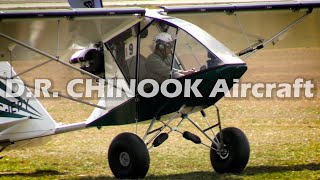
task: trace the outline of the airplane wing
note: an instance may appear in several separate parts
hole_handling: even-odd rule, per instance
[[[4,35],[17,40],[50,55],[63,57],[63,55],[69,53],[73,50],[90,46],[100,41],[105,41],[115,35],[121,30],[132,26],[140,20],[145,11],[143,8],[111,8],[107,9],[84,9],[62,10],[31,10],[17,11],[13,10],[1,11],[1,16],[0,31],[2,36],[0,44],[0,52],[7,56],[2,56],[1,60],[8,60],[9,50],[14,56],[9,59],[13,61],[20,60],[43,60],[43,56],[38,53],[31,51],[26,51],[26,47],[21,46],[16,43],[11,42],[7,39],[3,39]]]
[[[169,6],[162,6],[163,11],[169,15],[186,20],[200,27],[208,32],[229,48],[236,53],[248,49],[268,44],[270,48],[283,48],[306,47],[320,47],[320,32],[317,27],[320,27],[320,1],[316,0],[314,1],[291,1],[269,2],[235,3],[222,4],[204,5]]]

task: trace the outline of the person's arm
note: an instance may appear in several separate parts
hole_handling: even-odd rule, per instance
[[[198,71],[195,70],[195,68],[193,68],[190,70],[182,71],[178,72],[184,75],[188,75]]]
[[[190,69],[192,70],[187,70],[183,71],[185,70],[180,70],[173,68],[173,76],[171,77],[175,78],[177,78],[187,75],[191,74],[198,71],[195,70],[195,68]]]

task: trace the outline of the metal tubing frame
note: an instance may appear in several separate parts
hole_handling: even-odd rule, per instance
[[[151,122],[145,134],[146,135],[144,135],[142,140],[145,141],[147,137],[148,134],[150,133],[153,126],[156,120],[156,118],[154,117]]]
[[[204,134],[206,135],[205,131],[211,130],[211,133],[212,131],[214,137],[213,138],[212,140],[210,137],[210,141],[211,139],[212,141],[217,147],[217,149],[211,147],[207,145],[202,143],[204,145],[219,152],[223,146],[223,137],[221,132],[222,128],[221,125],[220,114],[219,109],[217,105],[213,105],[216,109],[217,117],[217,121],[218,121],[215,125],[211,126],[207,118],[205,117],[207,116],[203,116],[205,119],[209,127],[203,130],[201,129],[200,131]],[[220,140],[218,139],[216,135],[213,131],[212,129],[216,127],[218,126],[219,132],[220,132],[219,137],[220,135]]]
[[[192,109],[189,113],[183,114],[181,115],[181,119],[177,126],[173,127],[169,126],[169,125],[177,115],[181,113],[181,112],[185,107],[186,106],[182,106],[166,123],[162,121],[159,121],[164,125],[154,130],[152,130],[152,128],[157,119],[154,117],[151,122],[146,132],[143,137],[143,141],[146,141],[147,136],[152,133],[157,132],[153,137],[149,139],[146,143],[147,147],[167,126],[171,130],[167,133],[169,134],[175,131],[181,133],[179,134],[183,134],[183,132],[179,131],[178,128],[182,123],[185,119],[189,120],[198,130],[208,138],[211,142],[215,144],[217,148],[214,148],[208,145],[201,142],[201,144],[205,146],[218,152],[220,152],[223,147],[223,137],[221,131],[222,130],[221,125],[219,108],[215,105],[214,106],[216,109],[217,115],[217,119],[218,123],[212,126],[210,124],[208,120],[205,116],[203,116],[205,119],[209,127],[204,130],[194,121],[190,118],[188,117],[190,113],[192,113],[194,109]],[[213,131],[212,128],[217,127],[217,125],[220,133],[220,140],[218,139],[216,135]],[[212,132],[214,137],[212,138],[205,132],[210,129],[211,129]],[[153,145],[148,149],[150,150],[153,146]]]
[[[214,105],[215,109],[216,108],[218,124],[219,132],[223,131],[222,130],[220,116],[220,112],[218,106]],[[219,150],[222,146],[223,148],[223,136],[221,132],[220,134],[220,144],[218,142],[218,145],[219,145],[221,146],[218,146],[217,146]],[[217,140],[219,142],[219,141],[215,135],[215,140]]]
[[[197,123],[187,116],[185,118],[189,120],[199,131],[203,133],[203,135],[204,135],[213,143],[215,143],[211,137],[205,132],[202,130],[202,129]]]
[[[168,133],[167,133],[168,135],[173,132],[175,131],[176,132],[180,132],[178,133],[183,134],[182,132],[178,130],[178,128],[184,120],[186,118],[181,118],[181,119],[177,126],[173,127],[169,126],[170,123],[167,124],[162,121],[159,121],[163,124],[164,124],[163,126],[153,131],[156,132],[157,130],[159,135],[164,129],[164,128],[168,127],[170,129]],[[152,138],[154,139],[150,139],[150,142],[149,142],[145,145],[149,145],[158,135],[157,135]],[[152,145],[149,149],[149,150],[155,146]],[[208,145],[202,144],[206,146]]]
[[[167,126],[168,128],[168,126],[179,113],[177,112],[173,117],[168,120],[169,121],[165,123],[164,126],[162,126],[160,130],[151,138],[150,137],[149,141],[145,144],[148,145],[163,131]]]
[[[190,118],[189,119],[188,115],[184,115],[186,116],[184,118],[189,120],[189,122],[190,122],[204,135],[213,143],[216,145],[217,149],[214,148],[210,146],[203,143],[201,143],[201,144],[206,146],[210,148],[211,149],[215,150],[219,152],[223,146],[223,140],[221,139],[220,143],[216,136],[214,132],[212,131],[214,135],[214,137],[212,138],[194,121]],[[217,106],[215,105],[213,106],[215,106],[217,110],[218,120],[219,132],[221,132],[221,125],[219,111]],[[222,138],[222,133],[220,133],[220,138]]]
[[[181,112],[185,107],[185,105],[183,105],[169,120],[165,123],[164,124],[154,136],[152,136],[146,144],[147,145],[149,145],[163,130],[167,127],[171,127],[169,126],[168,126],[173,120],[176,116],[180,114]],[[154,123],[155,122],[151,122],[149,127],[144,136],[144,140],[145,140],[151,129]],[[155,118],[154,117],[152,121],[154,121],[157,119]],[[162,120],[161,122],[163,123]]]
[[[197,129],[207,137],[210,141],[216,145],[217,149],[214,148],[208,145],[201,142],[201,144],[209,148],[217,151],[218,152],[220,151],[223,146],[223,140],[222,133],[220,133],[220,141],[219,140],[216,135],[213,131],[212,128],[218,126],[219,132],[221,132],[222,128],[221,127],[220,115],[218,106],[214,105],[214,106],[216,109],[217,115],[217,119],[218,123],[212,126],[211,126],[206,116],[203,116],[205,119],[209,127],[210,125],[211,127],[208,128],[203,130],[197,123],[190,118],[189,118],[187,113],[184,117],[184,118],[188,119]],[[205,132],[210,129],[212,129],[211,130],[213,134],[213,138],[209,138],[211,137]]]
[[[177,126],[173,127],[170,126],[165,124],[163,121],[159,121],[163,124],[164,124],[164,127],[167,127],[171,130],[167,133],[169,134],[174,131],[181,133],[179,134],[184,134],[182,132],[178,130],[178,128],[184,120],[184,118],[181,118],[181,119],[178,124]]]

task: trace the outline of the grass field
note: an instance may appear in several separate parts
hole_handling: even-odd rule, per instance
[[[320,179],[320,101],[319,97],[309,99],[303,98],[282,100],[275,98],[269,99],[265,98],[261,99],[251,97],[240,99],[223,99],[218,104],[220,108],[224,127],[233,126],[240,128],[246,133],[251,145],[251,155],[248,166],[242,174],[230,174],[220,175],[214,172],[210,164],[209,149],[203,146],[193,144],[183,139],[180,134],[171,134],[168,140],[160,147],[152,149],[150,153],[151,163],[147,178],[152,179],[284,179]],[[0,160],[0,179],[105,179],[114,178],[107,164],[107,150],[112,139],[118,134],[125,131],[135,132],[135,125],[125,125],[127,126],[105,127],[100,130],[94,128],[55,136],[49,143],[43,146],[20,150],[9,151],[1,154],[5,157]],[[320,50],[313,48],[303,49],[265,50],[247,60],[249,69],[242,79],[243,82],[292,82],[298,77],[313,80],[316,84],[318,93],[320,77]],[[79,122],[90,115],[91,108],[81,105],[76,105],[64,99],[54,100],[43,99],[42,102],[55,119],[64,123]],[[138,124],[138,133],[141,135],[149,123]],[[192,132],[198,132],[188,123],[183,125],[183,130],[188,130]],[[209,108],[206,113],[211,117],[215,117],[215,108]],[[51,73],[57,71],[62,72],[59,68],[49,68],[45,69]],[[198,119],[199,124],[204,124],[199,115],[194,113],[193,118]],[[17,71],[22,70],[23,66],[17,66]]]

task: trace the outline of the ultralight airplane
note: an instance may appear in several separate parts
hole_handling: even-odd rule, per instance
[[[247,69],[247,65],[243,60],[268,45],[278,47],[320,47],[320,24],[319,13],[320,1],[296,1],[262,2],[195,5],[164,6],[157,9],[146,9],[138,7],[102,8],[102,2],[98,0],[68,0],[72,9],[26,10],[3,10],[0,14],[0,95],[0,151],[24,147],[41,141],[45,137],[92,127],[111,126],[136,123],[150,119],[150,125],[142,138],[134,133],[124,132],[115,137],[109,147],[108,156],[109,165],[116,178],[144,178],[149,170],[149,150],[162,144],[171,132],[179,132],[185,139],[209,147],[211,164],[217,173],[239,173],[244,170],[249,160],[250,150],[248,139],[240,129],[233,127],[222,128],[218,108],[215,104],[226,94],[219,91],[214,97],[209,96],[218,79],[226,80],[229,90],[234,84],[234,79],[240,79]],[[23,93],[18,96],[6,97],[6,92],[17,93],[16,86],[9,86],[8,81],[15,80],[16,84],[23,83],[19,76],[33,71],[50,62],[56,62],[90,77],[103,85],[107,92],[117,90],[116,81],[124,80],[129,84],[131,79],[136,79],[134,96],[129,96],[121,88],[121,98],[103,96],[96,105],[84,100],[48,92],[54,95],[95,107],[91,115],[83,122],[64,125],[57,123],[31,92],[32,86],[24,83]],[[167,97],[160,93],[150,98],[142,96],[137,90],[140,82],[149,78],[149,57],[155,47],[155,42],[158,48],[166,49],[165,38],[172,38],[170,45],[171,50],[170,69],[164,76],[168,79],[176,79],[185,87],[186,79],[190,79],[189,83],[195,83],[202,96],[197,96],[194,92],[187,98],[183,94],[173,97]],[[212,144],[205,144],[197,134],[182,130],[178,127],[185,121],[190,121]],[[27,62],[28,60],[40,62],[22,72],[15,72],[11,62]],[[192,113],[201,113],[208,126],[204,128],[188,116]],[[205,109],[214,106],[217,111],[217,118],[212,118],[211,124],[206,116]],[[174,68],[181,71],[193,69],[191,73],[175,77]],[[145,92],[152,92],[153,88],[145,85]],[[168,92],[174,92],[176,87],[168,86]],[[171,125],[178,118],[180,118],[176,126]],[[162,125],[158,128],[153,127],[157,122]],[[218,133],[211,136],[210,133],[215,129]],[[278,42],[284,38],[284,43]],[[198,79],[203,81],[196,83]]]

